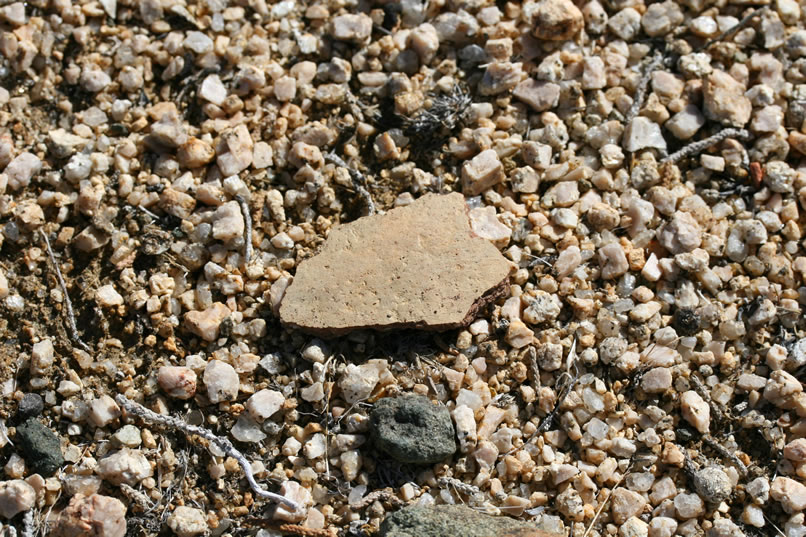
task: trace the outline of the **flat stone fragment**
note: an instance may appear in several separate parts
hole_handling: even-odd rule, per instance
[[[157,381],[161,389],[171,397],[178,399],[187,400],[195,395],[197,383],[197,375],[192,369],[180,366],[162,366],[158,371]]]
[[[479,309],[498,297],[509,275],[510,264],[490,242],[472,234],[464,198],[460,193],[447,195],[428,194],[407,206],[393,209],[384,215],[369,216],[339,227],[332,231],[319,254],[301,263],[280,304],[279,312],[282,323],[319,335],[334,336],[365,328],[381,330],[416,328],[428,330],[446,330],[469,324]]]
[[[664,125],[676,138],[683,140],[691,138],[705,123],[706,119],[702,113],[696,105],[690,104],[670,118]]]
[[[456,450],[454,427],[447,407],[431,403],[426,397],[419,395],[406,395],[398,397],[381,399],[375,406],[370,415],[370,423],[371,435],[377,448],[399,461],[414,464],[427,464],[439,462],[451,456]]]
[[[65,129],[61,128],[50,132],[46,140],[46,144],[49,150],[50,154],[56,158],[62,159],[71,156],[75,151],[83,149],[87,145],[88,141],[81,137],[68,132]]]
[[[217,157],[217,163],[223,175],[226,176],[236,175],[247,168],[252,163],[253,157],[253,141],[249,132],[245,125],[241,124],[234,129],[223,134],[221,137],[216,149]]]
[[[229,316],[232,312],[223,303],[215,302],[211,307],[201,311],[194,311],[188,312],[185,316],[185,326],[189,331],[207,341],[213,341],[218,338],[220,326],[223,320]]]
[[[680,399],[681,407],[681,411],[684,418],[701,433],[705,434],[709,432],[710,424],[710,406],[694,391],[690,390],[683,393]]]
[[[227,96],[227,90],[220,79],[218,75],[212,74],[207,77],[202,83],[199,92],[201,98],[219,106],[223,104]]]
[[[395,512],[386,517],[380,528],[379,537],[440,537],[451,536],[474,537],[560,537],[560,534],[537,529],[534,524],[503,516],[491,516],[462,505],[439,505],[426,507],[416,506],[408,507]]]
[[[98,461],[97,473],[105,480],[116,485],[124,483],[130,486],[135,486],[144,479],[151,476],[153,472],[149,462],[140,450],[135,450],[128,448],[124,448]]]

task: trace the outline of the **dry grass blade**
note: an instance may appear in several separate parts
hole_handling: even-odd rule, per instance
[[[46,233],[41,230],[41,236],[43,237],[49,257],[54,268],[55,273],[63,295],[68,323],[69,332],[74,342],[85,351],[91,352],[91,348],[80,338],[77,328],[74,311],[70,297],[67,291],[66,284]]]
[[[622,475],[618,482],[610,490],[610,492],[606,498],[602,502],[596,512],[588,527],[582,537],[588,537],[588,536],[592,530],[593,526],[603,510],[605,506],[612,496],[613,492],[618,488],[632,467],[632,462],[626,470]]]

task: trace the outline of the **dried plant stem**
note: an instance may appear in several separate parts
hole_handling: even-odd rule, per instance
[[[345,161],[332,152],[325,154],[326,159],[340,167],[347,169],[352,181],[353,186],[358,194],[363,200],[366,206],[366,211],[367,215],[373,215],[376,211],[375,205],[370,193],[366,187],[367,182],[365,177],[360,172],[349,167]]]
[[[45,242],[48,254],[55,271],[55,273],[63,295],[70,336],[77,345],[87,352],[91,352],[90,347],[85,343],[81,339],[78,332],[73,308],[71,300],[67,290],[66,285],[59,266],[46,233],[41,230],[41,234]]]
[[[244,265],[248,265],[253,256],[252,233],[252,221],[248,203],[241,195],[237,195],[233,198],[239,203],[243,216],[245,225],[244,236],[245,245],[244,252]]]
[[[144,511],[152,510],[155,507],[144,493],[136,489],[125,483],[123,483],[119,486],[121,490],[127,498],[139,507]]]
[[[336,528],[309,528],[298,524],[284,523],[262,519],[252,518],[248,518],[244,522],[277,530],[283,533],[287,533],[304,537],[336,537],[338,534]]]
[[[705,150],[709,147],[727,138],[734,137],[742,139],[746,139],[750,137],[749,132],[743,129],[731,128],[726,128],[703,140],[690,143],[676,152],[662,160],[661,163],[669,162],[673,163],[685,158],[699,153]]]
[[[162,425],[172,429],[177,429],[189,434],[197,435],[213,443],[227,455],[233,457],[240,465],[244,471],[247,480],[250,486],[255,493],[272,501],[284,504],[296,512],[300,507],[298,503],[283,496],[266,490],[257,483],[254,476],[249,461],[232,444],[228,439],[217,436],[210,431],[201,427],[190,425],[177,418],[158,414],[127,398],[119,393],[115,398],[118,404],[131,414],[151,423]]]
[[[555,384],[555,390],[561,380],[567,379],[567,384],[558,397],[553,409],[547,414],[536,430],[535,434],[539,434],[548,430],[552,425],[561,406],[566,398],[573,390],[580,377],[578,367],[576,361],[577,356],[575,351],[576,345],[576,339],[575,339],[569,352],[566,363],[566,372],[562,373]],[[570,372],[573,368],[573,374]]]
[[[34,537],[35,533],[34,514],[34,510],[30,509],[23,514],[22,524],[22,528],[21,537]]]
[[[659,68],[664,59],[663,55],[659,50],[647,65],[641,78],[637,86],[633,102],[625,117],[625,123],[628,123],[637,116],[643,104],[648,86],[653,72]]]
[[[540,370],[539,365],[537,361],[537,356],[535,347],[533,345],[528,348],[529,364],[534,379],[533,386],[536,393],[540,393],[539,392],[542,386],[540,375]]]
[[[484,500],[484,495],[479,488],[471,484],[462,482],[458,479],[451,477],[442,477],[437,480],[438,486],[445,488],[451,488],[459,493],[469,497],[472,503],[480,503]]]
[[[752,20],[757,16],[763,14],[768,8],[768,6],[763,6],[753,11],[736,24],[724,32],[708,41],[694,52],[699,52],[707,49],[714,44],[724,40],[732,36],[745,27],[749,25]]]
[[[389,489],[384,489],[378,490],[372,492],[354,504],[350,504],[350,508],[353,510],[360,510],[370,505],[376,501],[386,502],[396,507],[405,505],[405,502],[399,498]]]
[[[723,446],[714,438],[707,435],[703,437],[704,442],[715,450],[723,457],[734,463],[742,476],[747,476],[747,466],[732,452]]]

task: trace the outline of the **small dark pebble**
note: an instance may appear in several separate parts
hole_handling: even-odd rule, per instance
[[[30,418],[16,427],[16,434],[15,438],[20,454],[34,471],[45,477],[49,477],[63,465],[64,461],[58,436],[50,429],[42,424],[35,418]]]
[[[124,125],[119,123],[115,123],[110,125],[109,130],[109,134],[112,136],[127,136],[129,133],[129,129]]]
[[[456,450],[455,435],[452,420],[446,406],[432,404],[425,396],[411,394],[392,398],[384,398],[377,402],[370,414],[370,425],[371,435],[377,448],[398,461],[411,464],[429,464],[441,461],[453,455]]]
[[[675,430],[676,441],[683,443],[687,443],[691,441],[694,437],[694,431],[686,427],[680,427]]]
[[[677,309],[674,313],[672,321],[672,325],[678,336],[686,337],[695,335],[700,329],[700,320],[698,315],[693,310],[687,309]]]
[[[27,393],[22,398],[19,403],[17,411],[16,420],[18,422],[22,422],[32,417],[35,417],[41,414],[44,409],[44,403],[42,398],[40,395],[33,393]]]

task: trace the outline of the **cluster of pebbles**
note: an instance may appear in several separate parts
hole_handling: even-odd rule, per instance
[[[797,0],[631,0],[447,1],[83,0],[1,1],[0,6],[0,442],[0,506],[4,535],[215,535],[367,535],[401,535],[385,517],[402,509],[464,504],[478,513],[523,521],[527,528],[577,537],[806,535],[806,393],[800,380],[806,370],[806,252],[803,231],[806,191],[806,30]],[[295,508],[266,501],[248,484],[238,457],[203,438],[138,418],[121,406],[118,395],[234,442],[258,483],[294,502]]]

